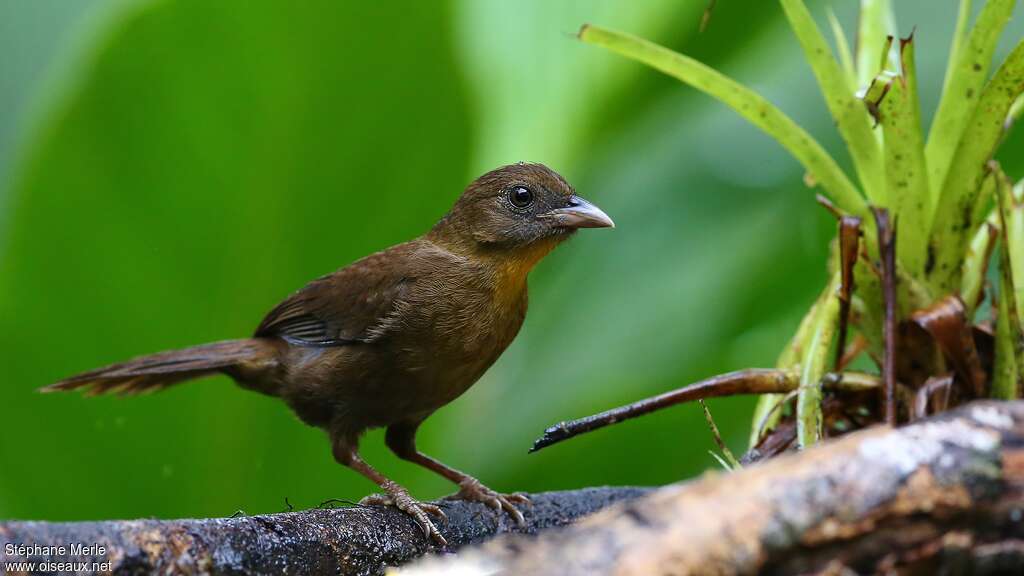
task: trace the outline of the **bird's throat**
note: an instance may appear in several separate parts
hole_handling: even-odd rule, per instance
[[[550,237],[533,242],[526,246],[516,248],[508,251],[509,253],[502,258],[498,259],[497,266],[502,274],[511,283],[525,283],[527,275],[534,267],[558,245],[559,239],[555,237]]]

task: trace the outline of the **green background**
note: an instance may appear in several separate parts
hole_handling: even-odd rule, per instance
[[[559,171],[616,220],[615,231],[585,231],[545,260],[531,275],[531,310],[519,338],[475,388],[430,419],[420,433],[420,448],[502,490],[538,491],[608,484],[648,485],[672,482],[717,466],[707,452],[714,445],[697,406],[682,406],[529,455],[525,452],[545,426],[678,387],[717,372],[770,364],[821,285],[833,221],[814,202],[795,160],[729,110],[668,78],[572,39],[580,23],[593,22],[638,33],[698,57],[766,94],[847,162],[808,67],[775,2],[719,0],[707,31],[697,33],[704,0],[363,2],[242,2],[74,0],[0,0],[0,305],[0,518],[64,519],[213,516],[280,511],[286,498],[300,508],[331,498],[357,499],[373,490],[372,484],[334,463],[322,432],[302,426],[279,401],[236,389],[227,378],[211,379],[134,399],[36,394],[34,389],[70,374],[147,352],[249,334],[270,307],[304,282],[430,228],[474,176],[496,166],[521,160],[542,161]],[[897,1],[901,33],[917,28],[919,67],[926,119],[935,106],[956,9],[954,0]],[[454,491],[446,481],[389,455],[377,430],[362,442],[365,458],[425,499]],[[751,398],[709,403],[730,445],[742,451]],[[1024,139],[1017,133],[1000,153],[1009,173],[1024,176]],[[830,3],[852,33],[856,1]],[[999,55],[1024,32],[1019,8]],[[810,2],[819,19],[826,2]]]

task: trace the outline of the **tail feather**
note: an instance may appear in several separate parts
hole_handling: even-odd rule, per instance
[[[267,344],[258,339],[243,339],[218,342],[139,357],[79,374],[40,389],[41,393],[81,389],[89,396],[113,392],[124,395],[131,395],[159,390],[184,381],[208,376],[260,360],[267,354]]]

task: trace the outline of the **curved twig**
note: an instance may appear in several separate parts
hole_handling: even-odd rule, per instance
[[[584,433],[681,403],[702,399],[749,394],[784,394],[795,390],[799,385],[799,374],[793,371],[774,369],[747,369],[715,376],[676,390],[597,414],[570,421],[564,421],[546,429],[542,437],[536,440],[530,452],[534,452],[551,445]],[[840,374],[829,373],[824,377],[822,383],[825,388],[833,389],[860,390],[877,387],[879,382],[877,377],[868,374],[847,372]]]

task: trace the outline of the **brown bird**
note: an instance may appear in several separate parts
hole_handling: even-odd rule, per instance
[[[438,507],[414,500],[407,491],[365,462],[358,453],[358,439],[367,428],[386,427],[386,445],[399,457],[425,467],[458,484],[461,498],[483,502],[499,511],[503,509],[522,524],[523,516],[514,504],[527,502],[524,496],[498,494],[471,477],[416,450],[415,431],[428,416],[460,395],[478,380],[514,339],[527,313],[527,274],[542,258],[579,228],[612,227],[614,222],[596,206],[575,195],[573,188],[559,175],[543,165],[522,163],[493,170],[470,184],[452,208],[426,235],[371,255],[312,282],[283,301],[264,318],[252,338],[224,341],[150,355],[73,376],[47,387],[43,391],[84,389],[93,394],[112,392],[132,394],[165,388],[183,381],[220,373],[231,377],[242,387],[283,399],[303,422],[327,431],[335,460],[375,482],[385,494],[367,497],[363,502],[392,505],[411,515],[429,538],[446,543],[427,514],[445,517]]]

